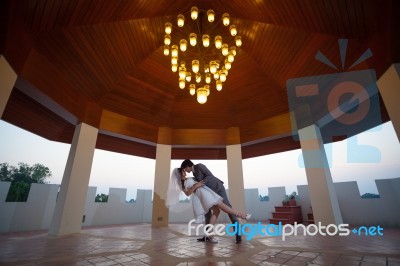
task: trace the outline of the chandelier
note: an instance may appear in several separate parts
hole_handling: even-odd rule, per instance
[[[242,45],[241,36],[239,36],[235,25],[230,24],[230,17],[228,13],[224,13],[216,22],[216,13],[212,10],[200,10],[193,5],[190,12],[190,18],[186,18],[182,13],[177,16],[176,26],[169,22],[165,22],[164,50],[164,56],[171,55],[171,68],[172,72],[178,73],[178,84],[181,89],[188,88],[191,95],[197,94],[197,101],[201,104],[205,103],[210,93],[210,89],[214,87],[218,91],[222,90],[223,84],[226,80],[237,52],[237,48]]]

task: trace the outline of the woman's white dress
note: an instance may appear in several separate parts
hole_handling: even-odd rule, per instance
[[[208,212],[211,207],[223,201],[223,198],[217,194],[208,187],[204,186],[197,189],[191,196],[192,203],[193,207],[193,211],[197,222],[204,222],[204,215]],[[190,188],[197,183],[193,178],[187,178],[184,183],[186,189]]]

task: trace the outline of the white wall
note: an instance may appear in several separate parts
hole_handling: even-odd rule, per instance
[[[386,227],[400,227],[400,178],[393,179],[381,179],[375,181],[381,198],[367,199],[362,199],[356,182],[347,182],[335,183],[335,187],[344,222],[354,225],[380,225]],[[0,232],[9,232],[48,229],[55,206],[59,185],[43,184],[32,184],[27,202],[4,202],[11,182],[0,182]],[[127,190],[119,188],[110,188],[108,203],[95,203],[96,187],[89,187],[85,207],[85,221],[82,226],[118,224],[145,223],[151,223],[152,195],[152,190],[138,190],[136,203],[125,203]],[[258,189],[245,189],[246,210],[239,210],[252,213],[251,221],[256,222],[268,223],[268,219],[272,217],[274,206],[280,206],[287,192],[284,187],[274,187],[268,189],[269,201],[259,201],[259,194]],[[181,203],[170,209],[169,218],[171,223],[178,222],[184,223],[193,219],[191,203]],[[300,185],[298,189],[298,204],[302,206],[303,220],[307,222],[307,213],[312,212],[307,185]],[[228,222],[228,216],[222,213],[218,222]]]

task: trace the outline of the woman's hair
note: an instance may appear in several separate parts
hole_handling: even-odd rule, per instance
[[[182,192],[184,189],[184,180],[180,177],[182,177],[182,174],[183,168],[177,168],[177,172],[179,173],[180,183],[179,183],[181,187]]]

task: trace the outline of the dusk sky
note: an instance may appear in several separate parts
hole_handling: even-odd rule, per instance
[[[332,144],[325,145],[328,156],[331,155],[331,172],[334,182],[357,181],[361,194],[368,193],[378,193],[373,179],[400,178],[400,145],[391,123],[391,121],[381,126],[362,133],[352,138]],[[54,176],[47,181],[54,184],[60,184],[62,179],[69,151],[70,145],[47,140],[0,120],[0,163],[6,162],[15,166],[20,162],[31,164],[40,163],[50,168]],[[153,189],[154,184],[155,160],[100,150],[95,151],[89,186],[97,186],[97,193],[103,193],[108,194],[108,187],[127,188],[127,199],[136,198],[136,189]],[[296,185],[307,184],[305,170],[302,166],[301,150],[286,152],[243,160],[244,180],[245,188],[259,188],[260,195],[268,195],[268,187],[285,186],[287,194],[297,190]],[[194,163],[203,163],[219,178],[225,182],[225,186],[229,188],[226,160],[193,160]],[[171,169],[180,166],[181,160],[172,160]]]

